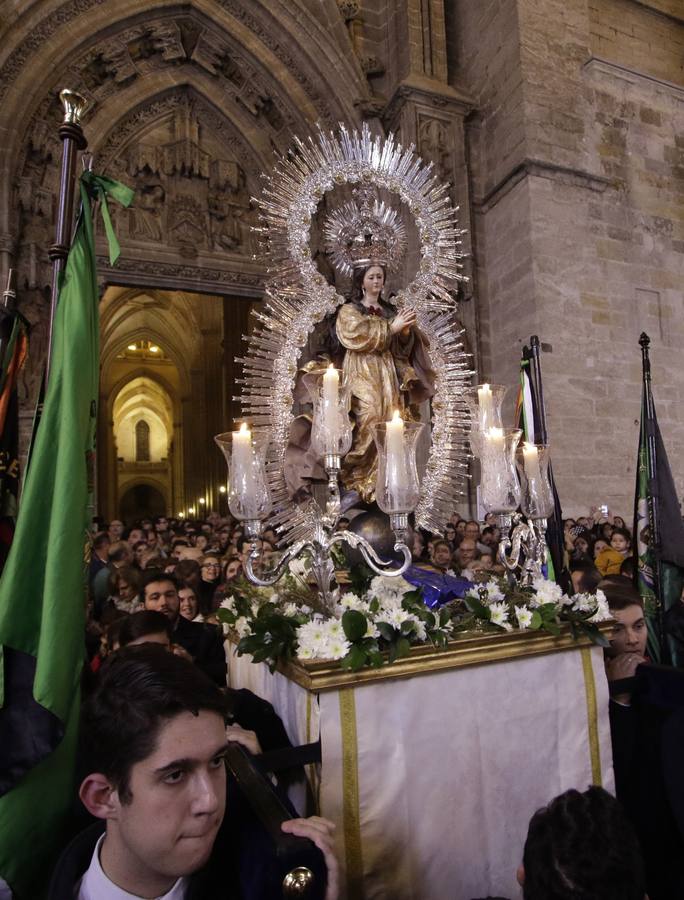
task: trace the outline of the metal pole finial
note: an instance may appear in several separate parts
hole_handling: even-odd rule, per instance
[[[643,350],[647,350],[650,345],[650,337],[646,332],[642,332],[639,339],[639,343]]]
[[[60,100],[64,108],[64,117],[63,124],[80,125],[82,117],[90,102],[82,95],[69,89],[62,89],[59,94]]]

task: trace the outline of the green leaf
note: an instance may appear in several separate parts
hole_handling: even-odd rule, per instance
[[[416,603],[422,603],[422,591],[419,589],[407,592],[403,595],[402,604],[405,602]]]
[[[377,597],[374,597],[368,605],[368,607],[372,613],[376,613],[380,608],[380,602]]]
[[[547,631],[555,636],[559,636],[561,630],[559,624],[553,620],[547,619],[543,621],[543,628]]]
[[[342,625],[345,635],[349,641],[353,642],[361,640],[366,633],[368,624],[366,617],[357,610],[346,610],[342,617]]]
[[[416,631],[416,623],[407,619],[406,621],[402,622],[400,630],[403,636],[408,636],[412,634]]]
[[[490,616],[489,608],[484,605],[480,600],[472,596],[464,596],[464,602],[469,611],[480,618],[483,618],[489,620]]]
[[[368,658],[366,652],[358,646],[353,646],[341,662],[342,667],[353,671],[357,671],[365,666]]]
[[[398,640],[396,645],[397,649],[396,659],[408,656],[410,652],[411,647],[409,641],[403,637]]]
[[[370,665],[374,668],[380,668],[384,663],[384,659],[383,655],[379,652],[371,652],[369,655],[369,659]]]
[[[377,622],[376,626],[382,638],[391,643],[395,640],[396,634],[396,630],[392,626],[387,623],[383,622]]]
[[[533,630],[537,630],[541,627],[542,623],[542,618],[537,609],[535,609],[532,614],[531,622],[529,627]]]

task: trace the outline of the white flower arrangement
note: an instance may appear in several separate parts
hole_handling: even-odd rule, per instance
[[[511,587],[504,579],[494,579],[470,589],[466,594],[464,601],[472,618],[481,625],[490,625],[507,632],[533,630],[544,630],[557,635],[562,624],[568,623],[575,637],[582,633],[601,645],[608,643],[596,626],[612,618],[605,595],[599,589],[596,594],[586,593],[566,595],[560,586],[554,582],[541,578],[535,580],[530,588]],[[466,620],[464,624],[467,628],[470,622]]]
[[[423,602],[421,592],[400,577],[377,576],[361,591],[347,591],[338,599],[334,616],[326,616],[305,604],[295,603],[278,593],[255,597],[253,592],[227,597],[220,606],[218,615],[226,633],[233,631],[239,638],[238,653],[251,653],[254,661],[268,661],[272,668],[281,660],[293,659],[341,661],[343,666],[356,670],[368,665],[378,666],[409,654],[411,645],[429,642],[436,646],[444,647],[454,631],[450,610],[430,611]]]

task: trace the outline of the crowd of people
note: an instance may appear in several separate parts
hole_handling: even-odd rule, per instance
[[[85,808],[105,825],[94,834],[92,859],[79,884],[79,900],[105,896],[102,885],[110,881],[131,896],[175,898],[225,896],[226,857],[211,849],[225,844],[223,761],[225,741],[236,741],[254,755],[290,744],[274,708],[256,696],[226,686],[225,650],[216,612],[224,598],[238,589],[252,547],[237,522],[210,512],[204,520],[144,519],[130,528],[115,519],[93,536],[89,575],[89,611],[86,637],[89,682],[83,721],[88,771],[79,792]],[[634,800],[633,775],[638,747],[630,717],[630,680],[646,661],[646,626],[641,598],[632,585],[633,561],[629,534],[622,519],[595,510],[588,516],[564,521],[565,562],[576,591],[605,591],[615,622],[613,638],[605,657],[608,680],[624,687],[610,699],[617,789],[627,815],[611,795],[597,788],[564,793],[532,819],[518,876],[525,900],[580,897],[644,900],[646,876],[640,848],[639,802]],[[413,532],[413,565],[478,583],[502,571],[496,556],[501,535],[493,516],[480,523],[454,514],[441,535]],[[300,819],[293,808],[292,832],[311,838],[321,850],[329,872],[327,900],[338,897],[338,865],[332,849],[332,824],[318,817]],[[253,566],[267,569],[279,551],[275,532],[264,531]],[[147,778],[151,771],[162,772],[161,784],[185,784],[175,799]],[[127,725],[121,726],[117,712],[125,707]],[[153,823],[160,816],[165,828]]]

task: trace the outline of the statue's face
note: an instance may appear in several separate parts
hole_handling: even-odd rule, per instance
[[[384,273],[382,267],[378,266],[370,266],[365,273],[362,284],[365,295],[375,298],[378,297],[384,285]]]

